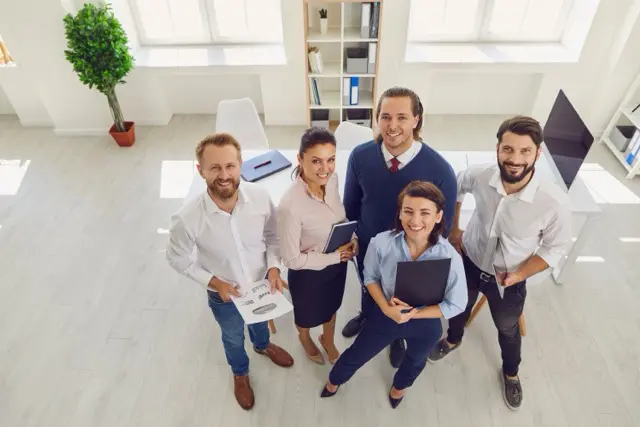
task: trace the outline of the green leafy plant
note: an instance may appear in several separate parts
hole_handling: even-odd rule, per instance
[[[327,17],[327,9],[323,9],[325,8],[319,10],[320,18],[322,19],[326,19]]]
[[[109,4],[96,5],[89,3],[85,3],[75,16],[68,14],[63,18],[67,43],[67,48],[65,52],[66,59],[71,63],[81,82],[91,88],[95,88],[107,97],[116,130],[120,132],[126,131],[122,111],[115,90],[117,84],[126,83],[123,79],[134,66],[134,58],[129,52],[127,36],[120,23],[114,15]]]

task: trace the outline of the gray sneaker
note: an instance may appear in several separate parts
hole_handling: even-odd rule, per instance
[[[436,363],[443,359],[447,355],[451,352],[459,347],[461,343],[456,344],[450,347],[446,340],[447,339],[441,339],[433,348],[429,354],[427,360],[431,363]]]
[[[516,411],[520,408],[523,397],[523,393],[521,384],[519,378],[514,379],[510,379],[506,376],[502,370],[500,370],[500,375],[502,379],[503,387],[503,397],[506,404],[511,410]]]

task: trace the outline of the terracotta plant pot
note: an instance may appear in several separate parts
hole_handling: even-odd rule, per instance
[[[126,132],[117,132],[116,129],[115,124],[111,126],[109,133],[113,138],[118,145],[122,147],[128,147],[133,145],[135,141],[135,123],[130,121],[124,121]]]

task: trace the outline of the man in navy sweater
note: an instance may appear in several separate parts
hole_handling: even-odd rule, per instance
[[[348,220],[358,220],[357,235],[360,249],[357,258],[360,280],[363,281],[363,266],[367,247],[371,239],[381,232],[391,229],[394,223],[398,196],[402,189],[413,180],[431,181],[442,191],[446,199],[444,215],[446,238],[453,220],[457,193],[456,176],[451,166],[441,155],[420,140],[420,131],[423,121],[423,107],[417,95],[411,89],[395,87],[385,91],[380,98],[376,111],[380,133],[375,140],[361,144],[354,148],[349,157],[345,182],[344,205]],[[374,303],[363,285],[362,293],[361,312],[347,323],[342,332],[345,337],[353,337],[359,333],[366,318],[368,305]],[[391,343],[390,362],[396,369],[404,358],[405,344],[402,339]]]

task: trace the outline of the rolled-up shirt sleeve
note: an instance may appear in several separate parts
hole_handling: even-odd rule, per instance
[[[569,248],[571,240],[571,233],[572,229],[571,222],[571,211],[568,203],[564,203],[559,206],[558,211],[546,227],[542,230],[541,243],[540,247],[536,254],[539,256],[552,268],[556,267]]]
[[[374,237],[370,242],[365,255],[364,262],[364,269],[363,274],[365,287],[370,284],[375,283],[382,286],[382,279],[379,256],[378,255],[377,244],[378,238]]]
[[[445,295],[444,300],[438,305],[445,319],[449,319],[463,312],[466,308],[468,301],[468,294],[466,278],[462,258],[457,252],[453,251],[451,258],[451,264],[447,284],[445,290]]]
[[[193,251],[195,246],[195,239],[190,231],[189,231],[181,217],[174,215],[172,218],[172,224],[166,249],[166,257],[168,262],[173,269],[197,282],[205,288],[207,288],[211,279],[214,275],[203,267],[193,255]]]
[[[469,168],[463,171],[462,171],[457,174],[457,202],[463,202],[466,194],[472,192],[475,182],[475,178],[473,174],[473,169]]]

